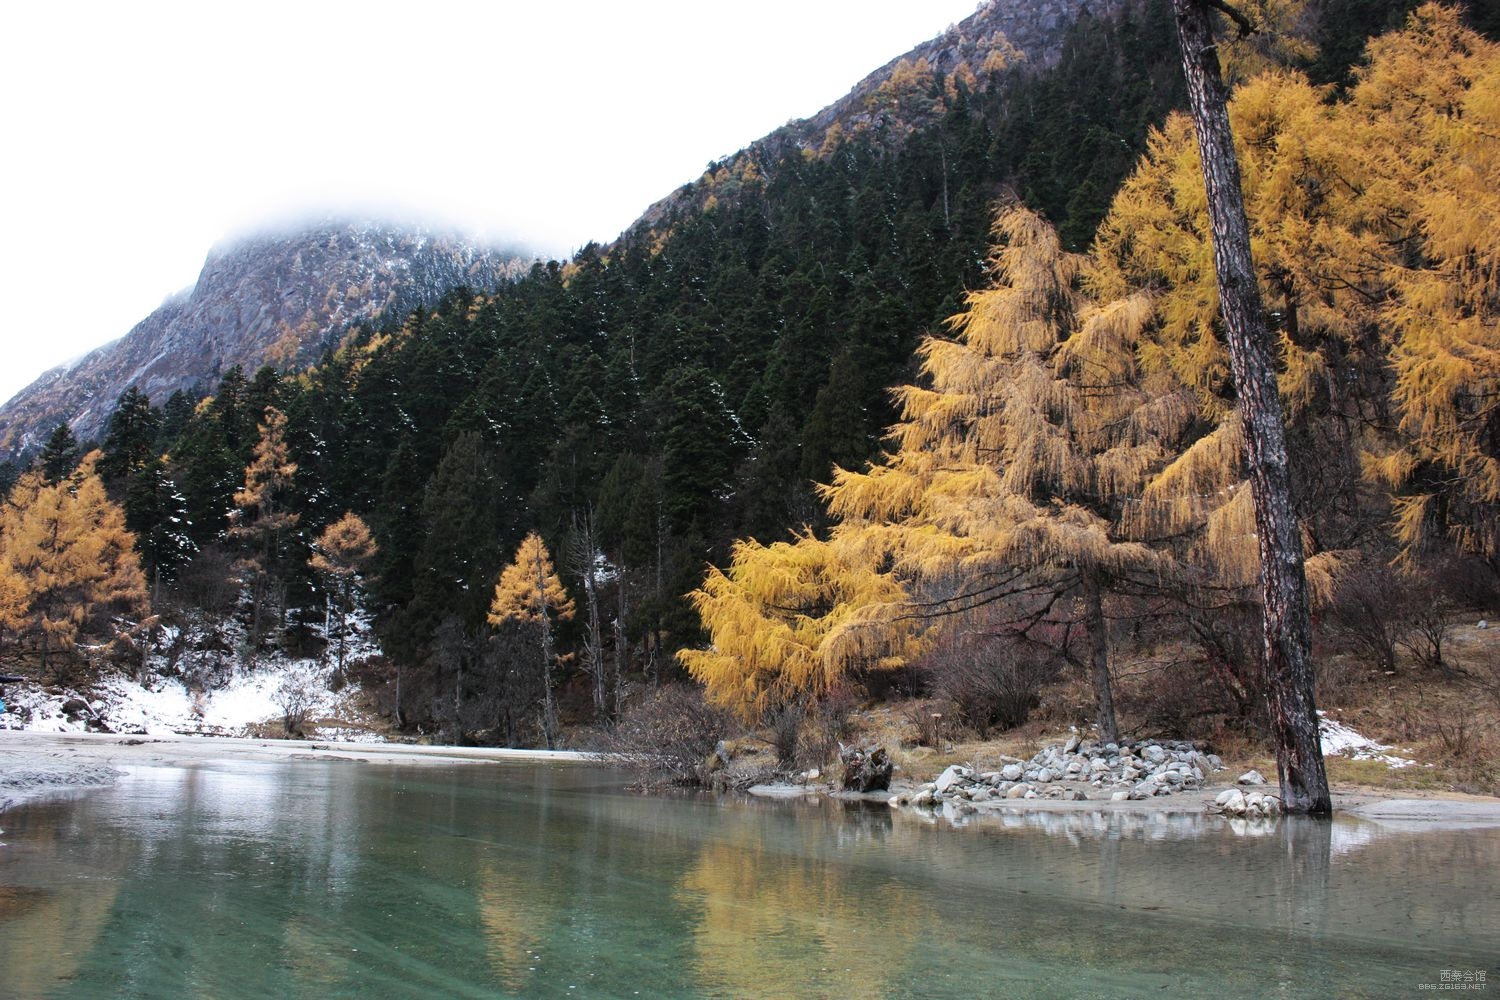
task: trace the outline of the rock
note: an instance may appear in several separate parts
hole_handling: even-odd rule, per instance
[[[1242,785],[1262,785],[1266,784],[1266,779],[1256,769],[1251,769],[1240,776],[1237,780],[1237,784]]]
[[[1000,772],[985,772],[979,775],[979,780],[985,784],[992,786],[996,786],[1000,784],[1003,779]]]
[[[1019,799],[1025,797],[1030,790],[1025,784],[1015,784],[1005,793],[1006,799]]]
[[[1219,811],[1232,816],[1239,816],[1244,814],[1246,807],[1245,796],[1237,789],[1227,789],[1216,798],[1215,804]]]
[[[1483,630],[1487,629],[1489,624],[1487,620],[1482,619],[1477,622],[1477,628]]]
[[[972,770],[961,765],[954,764],[946,768],[934,783],[934,792],[940,795],[947,794],[950,789],[973,776]]]
[[[1115,802],[1128,801],[1130,798],[1130,791],[1126,790],[1122,790],[1113,792],[1110,798],[1110,802]]]
[[[911,802],[912,806],[923,807],[932,806],[936,800],[932,788],[928,787],[923,787],[912,797]]]
[[[1020,764],[1012,763],[1003,767],[1000,773],[1002,780],[1014,782],[1020,780],[1023,775],[1023,769]]]
[[[1153,765],[1161,762],[1166,758],[1166,753],[1160,746],[1154,745],[1149,745],[1142,751],[1142,756]]]
[[[63,702],[60,709],[69,719],[74,720],[82,716],[93,716],[93,711],[88,703],[79,697],[72,697]]]
[[[1064,798],[1073,800],[1074,801],[1082,801],[1087,799],[1086,795],[1082,790],[1074,789],[1064,793]]]
[[[1211,753],[1207,755],[1207,760],[1212,769],[1216,771],[1225,768],[1222,759],[1218,756]]]
[[[1074,734],[1067,741],[1062,752],[1066,754],[1071,754],[1075,752],[1081,744],[1081,740],[1078,735]]]
[[[1043,767],[1037,774],[1034,780],[1040,783],[1046,784],[1054,780],[1054,775],[1051,769]]]

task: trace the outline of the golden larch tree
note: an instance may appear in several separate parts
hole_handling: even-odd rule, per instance
[[[536,629],[539,637],[544,698],[542,726],[548,749],[554,746],[557,733],[557,720],[552,688],[552,671],[555,657],[553,647],[552,620],[566,621],[573,617],[576,609],[556,571],[550,554],[539,534],[533,530],[522,541],[512,562],[505,567],[498,578],[487,619],[494,626],[513,624]]]
[[[5,568],[8,614],[24,631],[37,637],[44,665],[52,652],[71,654],[80,635],[101,632],[112,615],[141,613],[146,603],[146,582],[135,548],[135,537],[126,529],[123,510],[109,499],[94,468],[102,453],[90,452],[71,475],[52,485],[38,469],[24,474],[13,488],[0,521],[0,562]],[[17,600],[16,580],[20,580],[25,601]]]
[[[246,467],[243,487],[234,494],[235,509],[230,513],[229,537],[243,543],[246,553],[238,565],[250,578],[252,593],[252,657],[257,653],[263,630],[263,613],[271,585],[278,579],[288,535],[300,521],[300,515],[287,508],[285,500],[298,466],[290,458],[285,436],[287,417],[275,407],[266,407],[264,422],[258,425],[259,437],[253,451],[251,463]],[[285,601],[277,601],[278,609]]]
[[[347,511],[340,519],[327,526],[314,542],[309,566],[324,578],[328,591],[325,631],[331,639],[337,637],[337,670],[342,674],[347,646],[346,622],[353,603],[354,590],[359,576],[371,563],[379,551],[368,525],[358,515]]]
[[[904,664],[920,645],[920,635],[914,629],[890,627],[881,633],[890,637],[886,648],[843,651],[846,655],[835,655],[828,645],[830,638],[864,608],[901,604],[906,592],[890,573],[876,571],[867,552],[839,541],[823,541],[806,531],[791,541],[762,545],[752,539],[735,543],[728,572],[711,567],[703,585],[689,596],[711,636],[708,649],[685,649],[677,655],[690,674],[705,686],[707,699],[732,710],[747,722],[757,720],[768,710],[806,698],[818,700],[853,666],[879,670]]]
[[[1090,260],[1062,250],[1054,230],[1032,211],[1013,206],[998,215],[991,286],[970,294],[965,312],[953,320],[954,339],[930,337],[919,348],[922,382],[896,391],[903,418],[891,431],[892,452],[866,472],[839,471],[823,495],[840,522],[836,537],[862,536],[889,561],[912,595],[906,602],[868,608],[834,637],[843,648],[855,648],[876,622],[957,616],[956,625],[1003,600],[1015,606],[1009,629],[1021,639],[1043,624],[1079,625],[1088,638],[1086,663],[1093,684],[1101,739],[1117,740],[1104,601],[1112,588],[1155,589],[1171,569],[1164,555],[1119,530],[1119,509],[1170,456],[1169,443],[1179,437],[1193,408],[1180,390],[1145,377],[1131,351],[1152,311],[1147,295],[1129,295],[1101,304],[1082,290]]]

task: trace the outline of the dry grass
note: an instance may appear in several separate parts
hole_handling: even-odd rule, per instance
[[[1354,761],[1338,757],[1328,758],[1329,777],[1338,789],[1500,795],[1500,628],[1479,630],[1471,619],[1454,622],[1445,641],[1445,656],[1454,669],[1451,673],[1434,670],[1402,656],[1393,675],[1350,657],[1339,658],[1323,675],[1336,678],[1320,696],[1320,705],[1335,718],[1369,738],[1394,747],[1393,753],[1418,760],[1418,766],[1393,769],[1378,761]],[[887,746],[902,773],[914,779],[930,779],[950,763],[967,763],[984,770],[996,769],[1008,758],[1027,759],[1047,744],[1065,739],[1075,725],[1083,732],[1092,713],[1093,695],[1084,679],[1072,675],[1042,690],[1040,705],[1026,724],[982,742],[952,724],[951,707],[938,702],[917,700],[877,704],[855,712],[850,720],[855,740]],[[1122,730],[1128,735],[1206,740],[1225,763],[1224,781],[1254,767],[1274,781],[1275,760],[1269,744],[1227,712],[1198,714],[1184,732],[1153,731],[1127,709],[1121,715]],[[1157,683],[1155,674],[1124,671],[1115,691],[1121,705],[1142,704],[1145,685]],[[931,716],[945,715],[934,739]]]

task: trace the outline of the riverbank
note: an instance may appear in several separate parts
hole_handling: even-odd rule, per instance
[[[111,783],[132,767],[188,767],[249,761],[329,761],[426,766],[527,760],[569,762],[599,760],[598,755],[580,752],[444,746],[173,736],[126,736],[85,733],[0,732],[0,812],[35,796],[66,793]],[[1500,799],[1438,792],[1422,797],[1383,795],[1367,789],[1334,789],[1335,811],[1365,818],[1416,823],[1500,825]],[[1226,775],[1202,788],[1146,800],[1008,799],[979,803],[975,815],[1095,811],[1161,814],[1205,813],[1220,790],[1233,785],[1233,775]],[[854,799],[828,784],[758,786],[753,793],[768,797],[827,796]],[[918,782],[899,777],[890,791],[861,797],[876,802],[917,791]]]
[[[196,736],[130,736],[90,733],[42,733],[26,731],[0,731],[0,812],[32,797],[108,784],[123,774],[122,767],[184,767],[244,761],[338,761],[422,766],[521,760],[586,761],[597,755],[573,751],[554,751],[380,743],[355,743]]]

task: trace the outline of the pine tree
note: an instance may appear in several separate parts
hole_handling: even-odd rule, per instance
[[[496,626],[512,624],[536,630],[539,640],[544,702],[542,725],[546,748],[553,749],[557,736],[557,723],[552,680],[554,661],[552,621],[568,621],[574,616],[575,608],[554,568],[550,554],[540,536],[534,530],[524,538],[512,562],[503,569],[496,583],[488,617],[489,624]]]
[[[107,484],[118,491],[129,477],[156,458],[156,441],[161,425],[160,414],[152,408],[148,397],[133,385],[122,394],[108,422],[98,471]]]
[[[58,483],[75,470],[81,456],[80,447],[69,424],[61,423],[53,430],[37,460],[49,483]]]

